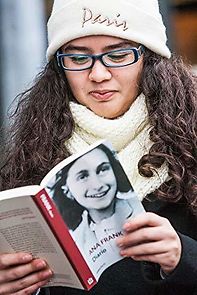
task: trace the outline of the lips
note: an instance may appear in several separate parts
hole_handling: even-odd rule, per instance
[[[110,98],[118,91],[112,90],[93,90],[95,91],[91,91],[90,94],[92,96],[97,100],[101,101],[105,101],[110,100]]]
[[[90,195],[86,195],[86,198],[101,198],[105,196],[108,192],[110,189],[109,187],[107,190],[100,193]]]

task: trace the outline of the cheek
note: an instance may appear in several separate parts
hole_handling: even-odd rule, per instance
[[[117,187],[117,182],[115,177],[113,174],[109,176],[108,179],[108,183],[110,183],[112,187],[116,189]]]
[[[141,76],[141,70],[138,69],[138,71],[133,71],[125,77],[125,91],[137,94],[139,89],[139,83]]]
[[[132,71],[126,75],[128,76],[125,77],[126,84],[127,83],[131,85],[132,82],[133,85],[137,85],[138,83],[141,71],[134,70],[130,70]]]
[[[68,184],[68,188],[72,196],[77,200],[78,198],[78,196],[83,195],[83,190],[82,186],[75,182],[76,183],[70,184]]]
[[[128,66],[127,69],[125,68],[124,67],[120,74],[120,72],[118,73],[114,76],[115,80],[119,82],[119,84],[124,91],[125,92],[130,92],[130,91],[138,86],[139,79],[140,79],[141,72],[141,68],[140,64],[138,67],[132,67],[132,65],[130,66]]]
[[[69,85],[72,91],[73,93],[74,91],[73,90],[77,89],[76,88],[76,84],[77,86],[76,80],[70,77],[69,76],[68,74],[66,77]]]
[[[67,79],[67,80],[69,84],[73,95],[78,102],[83,104],[84,102],[84,98],[86,97],[85,92],[86,94],[85,87],[86,83],[87,85],[86,81],[85,81],[80,77],[76,77],[76,79]]]
[[[79,73],[67,73],[66,76],[68,83],[70,86],[72,91],[75,92],[84,88],[85,82],[84,75],[83,75]]]

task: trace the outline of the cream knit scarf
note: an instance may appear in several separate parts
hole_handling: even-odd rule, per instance
[[[140,200],[141,200],[148,194],[154,191],[164,182],[168,179],[168,168],[166,164],[163,164],[162,167],[156,170],[153,177],[149,178],[143,177],[138,173],[138,163],[142,156],[147,153],[153,143],[149,137],[150,126],[148,122],[148,114],[145,102],[145,98],[142,93],[134,102],[128,111],[120,117],[116,119],[107,119],[100,117],[84,106],[70,101],[70,107],[76,124],[76,128],[74,133],[70,140],[66,144],[71,154],[78,152],[80,152],[88,146],[98,140],[105,139],[109,140],[118,154],[119,159],[130,181]]]

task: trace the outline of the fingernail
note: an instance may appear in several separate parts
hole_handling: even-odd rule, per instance
[[[40,261],[36,264],[38,265],[36,266],[41,268],[42,267],[46,267],[46,262],[44,261]]]
[[[126,252],[123,250],[121,250],[120,253],[121,256],[125,256],[126,258]]]
[[[45,271],[43,272],[45,273],[43,273],[45,277],[52,276],[53,272],[49,269]]]
[[[27,254],[23,256],[22,259],[24,262],[29,261],[31,261],[33,258],[31,254]]]
[[[123,225],[123,229],[126,230],[130,227],[130,223],[126,223]]]
[[[123,248],[123,246],[122,242],[117,242],[117,246],[121,248],[122,246]]]

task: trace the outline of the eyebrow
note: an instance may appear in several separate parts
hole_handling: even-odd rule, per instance
[[[109,46],[104,47],[104,50],[110,50],[122,48],[125,46],[129,46],[128,45],[133,47],[134,46],[135,46],[132,42],[128,41],[124,41],[122,42],[121,42],[117,44],[107,45]]]
[[[81,174],[86,173],[89,171],[85,169],[82,170],[80,170],[80,171],[76,173],[76,177],[77,176]]]
[[[121,42],[117,44],[112,44],[104,47],[103,50],[104,51],[116,49],[123,48],[125,46],[136,46],[130,41],[125,41]],[[65,48],[63,49],[66,51],[81,51],[86,52],[88,53],[92,51],[91,48],[89,48],[84,46],[80,46],[69,44],[71,45],[69,45]]]
[[[89,48],[82,46],[69,45],[65,48],[63,49],[66,51],[82,51],[87,52],[87,53],[91,51]]]

